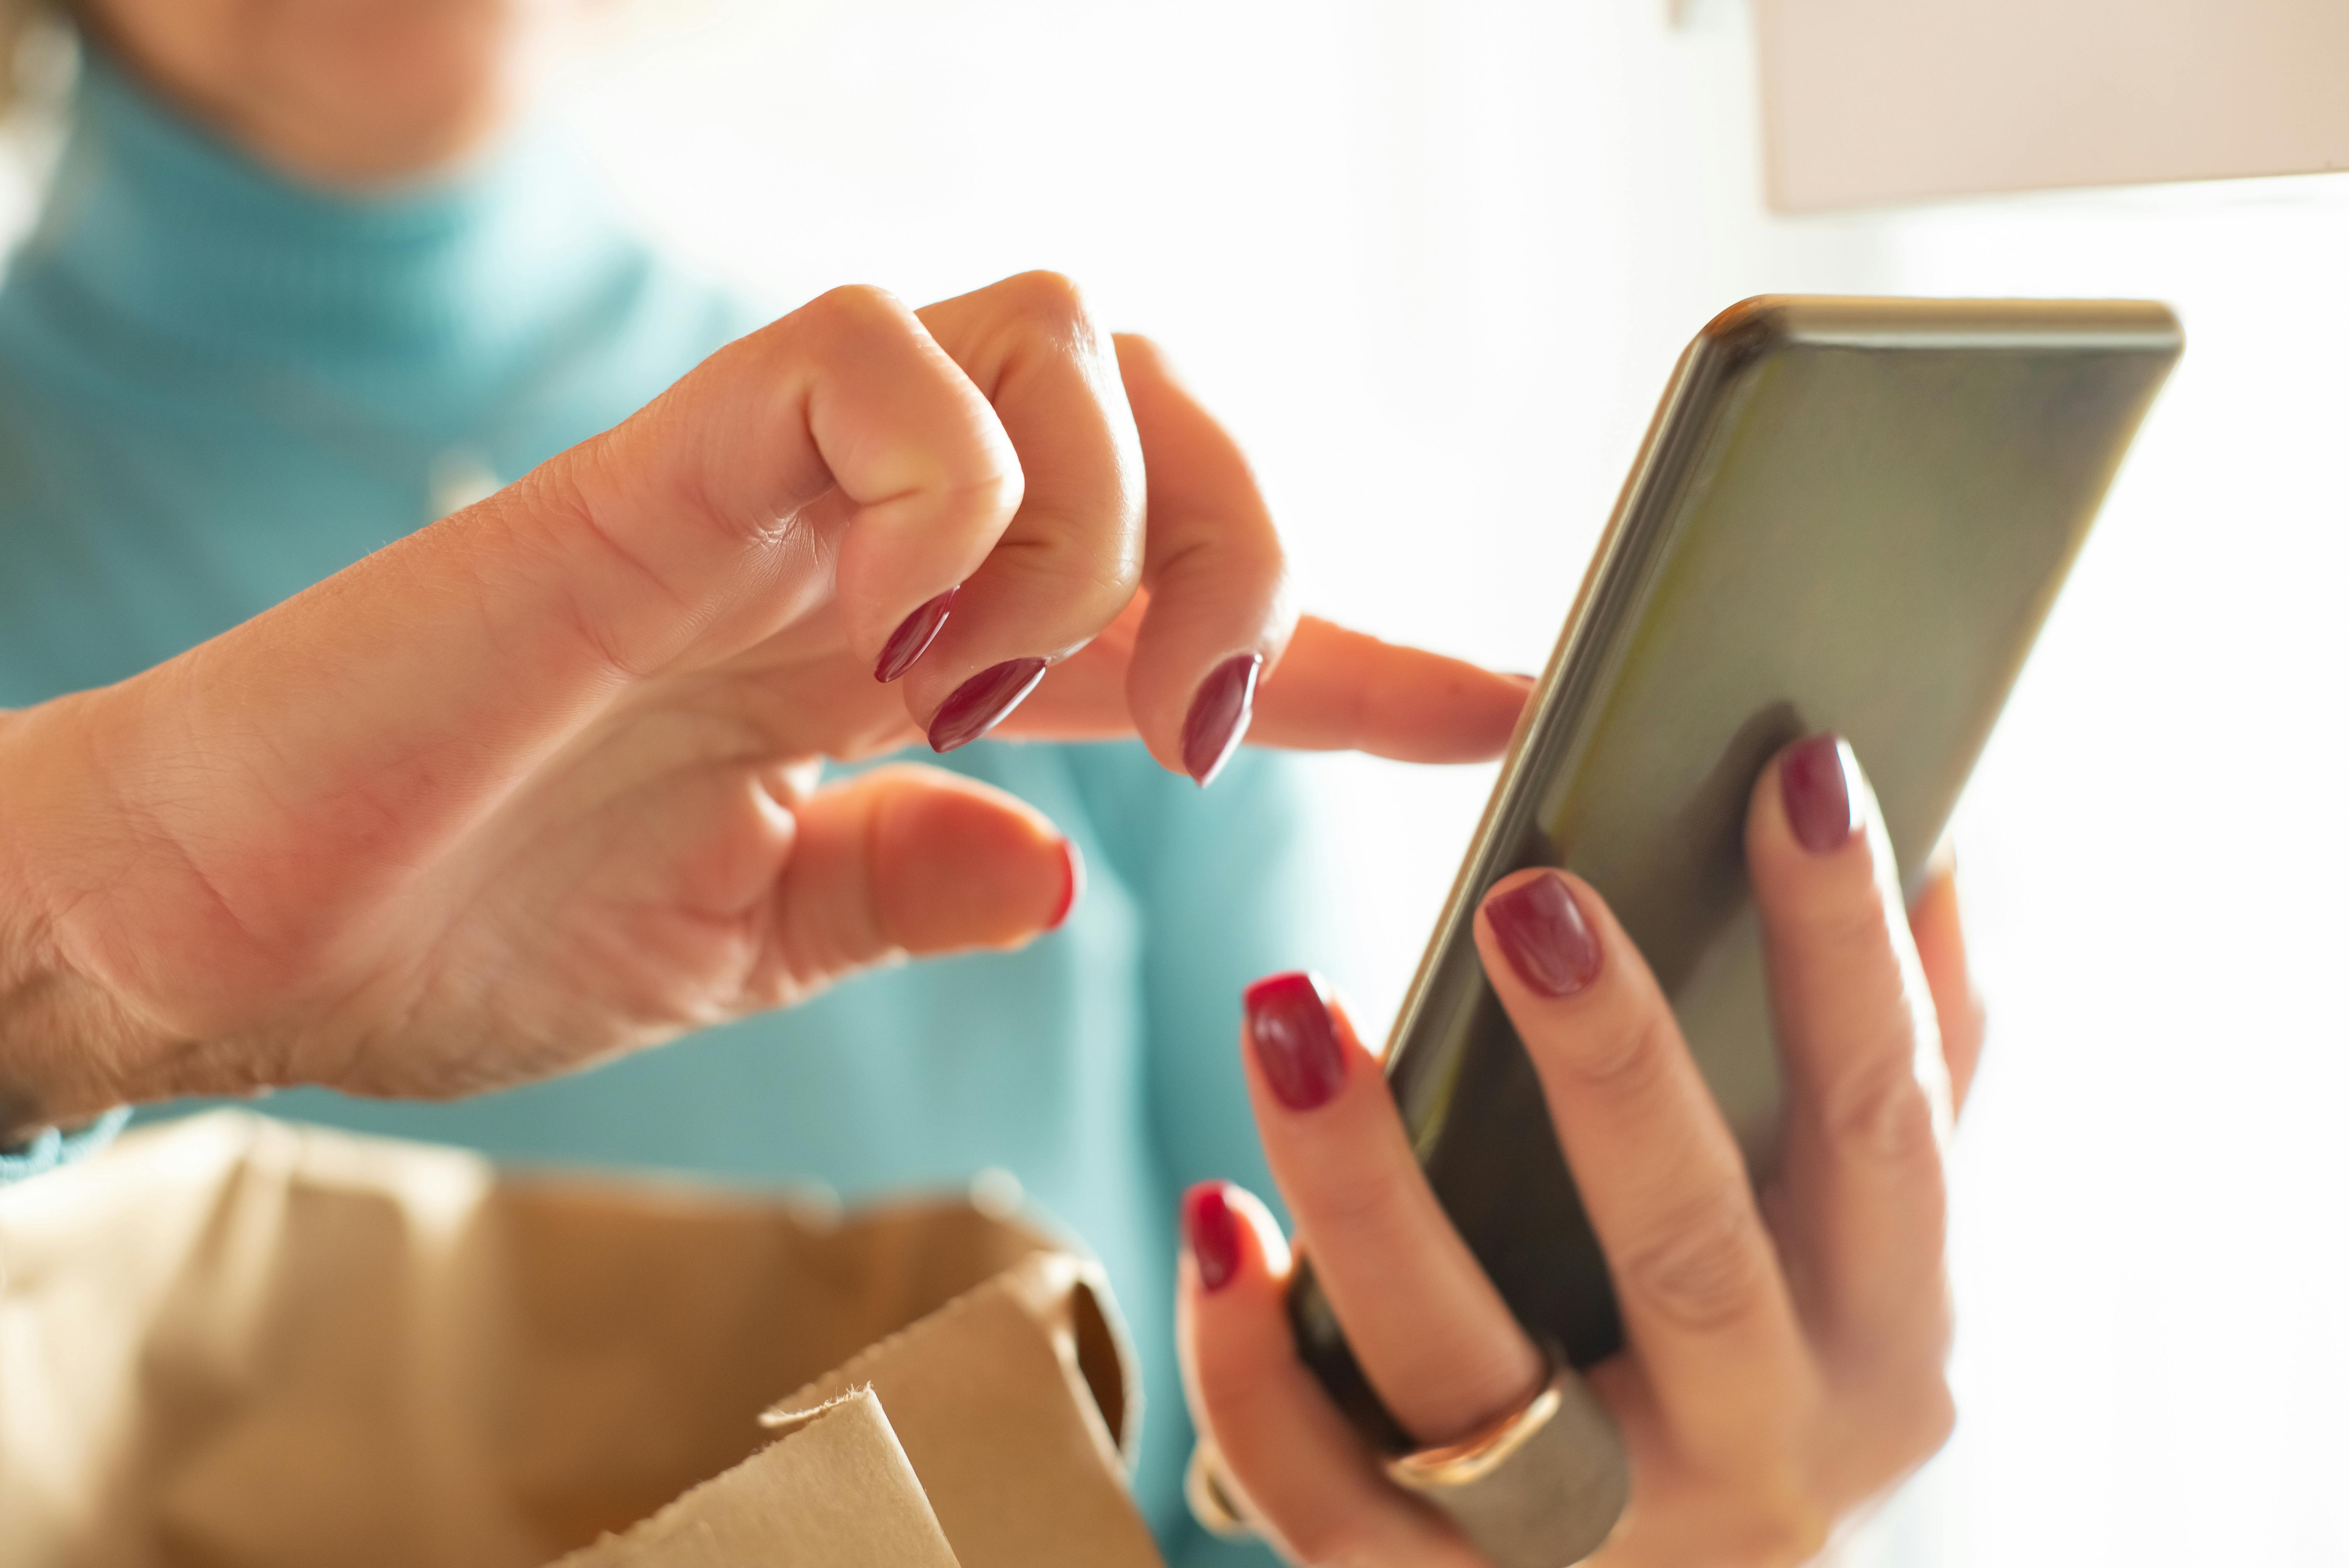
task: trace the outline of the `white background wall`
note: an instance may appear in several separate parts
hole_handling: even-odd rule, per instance
[[[2188,321],[2189,353],[2139,444],[1961,812],[1961,840],[1995,1037],[1957,1156],[1962,1428],[1955,1445],[1878,1523],[1861,1558],[1915,1565],[2348,1562],[2349,1144],[2338,1129],[2349,1080],[2344,719],[2349,719],[2349,320],[2337,304],[2349,252],[2349,183],[2339,178],[2036,198],[1843,219],[1772,220],[1762,211],[1749,23],[1739,0],[1703,0],[1676,32],[1661,0],[714,0],[647,19],[567,84],[567,109],[648,223],[686,252],[785,304],[851,279],[928,300],[1035,264],[1073,273],[1112,323],[1157,334],[1247,441],[1274,490],[1314,607],[1512,668],[1538,667],[1674,353],[1720,305],[1762,290],[2144,294],[2172,300]],[[1355,994],[1374,1020],[1391,1010],[1490,779],[1485,769],[1418,772],[1337,758],[1321,763],[1334,827],[1357,847]]]

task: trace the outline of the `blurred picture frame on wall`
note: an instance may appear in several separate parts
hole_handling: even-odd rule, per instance
[[[1778,211],[1803,212],[2012,191],[2349,170],[2349,5],[2325,0],[1755,0],[1769,201]]]

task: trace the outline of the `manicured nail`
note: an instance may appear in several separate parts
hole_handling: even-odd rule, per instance
[[[1183,1204],[1183,1222],[1186,1243],[1195,1260],[1203,1291],[1212,1294],[1226,1285],[1237,1271],[1239,1261],[1238,1222],[1230,1206],[1223,1182],[1208,1181],[1196,1184],[1185,1193]]]
[[[1563,998],[1581,991],[1599,975],[1602,952],[1566,880],[1556,872],[1546,872],[1487,900],[1483,907],[1502,949],[1522,983],[1547,997]]]
[[[909,614],[885,643],[874,669],[875,680],[886,684],[901,678],[929,647],[944,626],[958,590],[957,586],[930,599]]]
[[[1001,662],[964,681],[942,704],[930,724],[927,738],[935,753],[949,752],[979,738],[1011,712],[1042,678],[1048,666],[1046,659],[1031,657]]]
[[[1347,1059],[1319,980],[1309,973],[1296,972],[1262,979],[1245,990],[1244,1002],[1249,1042],[1268,1083],[1280,1101],[1291,1110],[1309,1110],[1328,1102],[1340,1089],[1347,1074]]]
[[[1851,786],[1855,759],[1838,736],[1829,733],[1810,737],[1789,749],[1781,763],[1782,796],[1793,834],[1806,850],[1816,855],[1830,852],[1843,845],[1857,828],[1857,791]]]
[[[1203,788],[1217,775],[1244,737],[1251,717],[1253,700],[1263,662],[1262,655],[1249,652],[1222,661],[1202,682],[1187,715],[1181,740],[1185,770]]]
[[[1081,893],[1085,882],[1084,862],[1081,852],[1073,841],[1063,838],[1064,872],[1063,891],[1057,910],[1048,923],[1047,930],[1057,930],[1064,923]]]

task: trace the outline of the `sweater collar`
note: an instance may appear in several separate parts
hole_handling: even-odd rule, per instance
[[[39,221],[17,264],[49,270],[113,311],[191,347],[243,356],[298,352],[307,359],[438,356],[494,362],[524,346],[586,297],[625,242],[601,185],[578,157],[548,135],[523,135],[448,175],[363,195],[312,188],[265,168],[152,97],[88,45],[70,131]]]

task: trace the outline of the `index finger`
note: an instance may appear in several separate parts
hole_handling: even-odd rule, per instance
[[[1278,669],[1265,681],[1252,738],[1261,745],[1304,750],[1355,749],[1398,760],[1434,764],[1489,760],[1506,750],[1533,687],[1531,677],[1496,673],[1472,663],[1412,646],[1394,644],[1309,615],[1301,619]]]
[[[1461,659],[1381,640],[1309,615],[1300,618],[1278,666],[1257,686],[1247,744],[1298,750],[1354,749],[1396,760],[1433,764],[1489,760],[1506,751],[1533,686],[1529,677],[1495,673]],[[1125,695],[1128,665],[1143,615],[1135,604],[1077,655],[1056,668],[1027,704],[1005,723],[1004,733],[1031,739],[1091,740],[1133,735],[1136,725]]]

